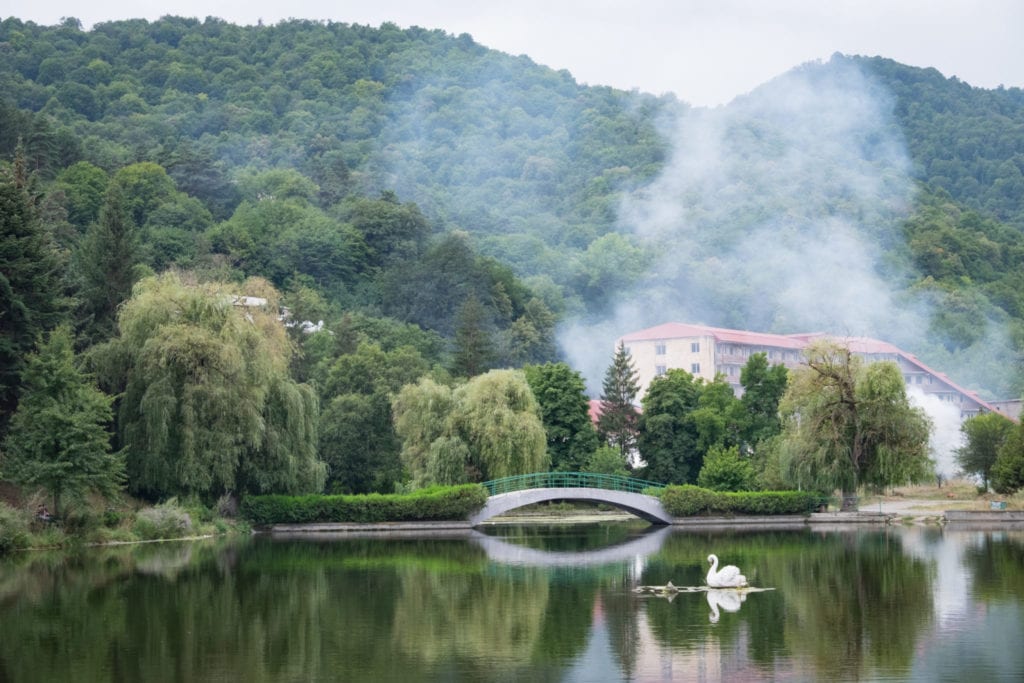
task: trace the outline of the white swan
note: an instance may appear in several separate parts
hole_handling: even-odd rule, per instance
[[[718,623],[719,619],[719,607],[726,612],[738,612],[742,604],[745,600],[746,596],[743,592],[722,590],[718,589],[711,589],[707,591],[707,601],[711,610],[709,617],[710,623]]]
[[[732,565],[726,565],[720,570],[717,569],[718,565],[718,559],[716,555],[710,554],[707,559],[711,565],[706,578],[707,585],[714,588],[735,588],[747,586],[747,582],[746,577],[742,575],[737,567]]]

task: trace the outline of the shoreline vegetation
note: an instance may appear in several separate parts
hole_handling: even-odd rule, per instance
[[[52,550],[78,546],[97,547],[175,541],[190,541],[237,534],[250,534],[256,528],[278,522],[303,524],[326,520],[330,516],[348,516],[344,521],[354,524],[412,521],[439,521],[467,516],[472,507],[481,505],[485,497],[477,485],[436,487],[407,494],[344,496],[249,496],[240,506],[226,497],[211,507],[195,501],[169,500],[153,507],[127,498],[115,506],[87,501],[70,512],[64,520],[45,522],[32,514],[39,504],[32,496],[22,499],[8,491],[0,500],[0,555],[21,550]],[[1024,511],[1024,495],[1005,496],[979,492],[973,481],[952,480],[940,486],[900,486],[880,495],[868,495],[860,499],[860,510],[866,513],[885,512],[902,519],[940,520],[946,511],[987,511],[1000,502],[1007,511]],[[635,516],[610,506],[560,502],[536,504],[515,510],[493,519],[492,524],[580,524],[630,521]],[[696,516],[714,514],[706,510]]]

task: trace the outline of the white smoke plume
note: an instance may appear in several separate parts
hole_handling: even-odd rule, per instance
[[[908,387],[908,398],[912,404],[923,409],[932,422],[932,428],[929,446],[936,464],[935,472],[947,480],[960,473],[954,457],[955,451],[963,445],[963,437],[960,430],[961,420],[960,407],[951,403],[942,401],[936,396],[926,394],[915,387]]]
[[[795,70],[722,108],[687,111],[672,127],[673,152],[660,176],[641,192],[627,198],[620,208],[618,229],[649,249],[654,262],[647,278],[621,296],[613,314],[603,320],[570,323],[559,338],[570,362],[586,376],[591,393],[600,393],[600,381],[612,358],[614,340],[623,334],[665,322],[676,321],[775,333],[820,332],[844,336],[866,336],[888,341],[924,358],[941,346],[928,337],[930,310],[926,301],[908,293],[906,262],[892,256],[903,244],[902,223],[912,208],[914,189],[911,166],[899,128],[892,115],[893,98],[863,74],[852,60],[837,58],[827,65],[813,64]],[[937,365],[956,379],[954,367]]]

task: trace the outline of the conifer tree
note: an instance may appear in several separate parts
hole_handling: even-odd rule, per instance
[[[17,403],[18,388],[25,358],[41,334],[57,325],[64,311],[61,276],[63,264],[59,253],[39,220],[28,191],[28,180],[20,156],[15,161],[13,170],[0,169],[0,438],[5,433],[8,421]]]
[[[67,498],[79,498],[91,490],[110,496],[120,488],[124,479],[124,462],[120,453],[110,453],[110,436],[105,427],[112,419],[112,399],[97,388],[90,379],[76,367],[71,333],[66,326],[60,326],[29,357],[23,377],[23,392],[16,412],[11,420],[10,431],[5,442],[4,475],[24,487],[41,487],[52,496],[54,515],[60,516]]]
[[[453,369],[455,374],[466,377],[474,377],[490,369],[495,356],[495,349],[488,330],[487,312],[483,305],[475,295],[471,294],[460,307],[458,315],[458,326],[455,332],[455,343],[456,349]]]
[[[624,461],[629,463],[632,454],[636,448],[639,414],[634,404],[639,390],[638,376],[628,350],[620,343],[612,362],[605,375],[601,400],[601,414],[598,420],[598,433],[609,445],[617,447]]]
[[[118,306],[130,297],[132,288],[138,277],[139,239],[124,198],[124,191],[119,183],[110,183],[98,222],[91,224],[76,255],[76,266],[82,282],[82,308],[87,320],[84,326],[86,336],[93,342],[106,340],[113,336]]]

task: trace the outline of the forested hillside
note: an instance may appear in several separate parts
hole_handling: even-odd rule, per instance
[[[854,60],[889,88],[895,99],[895,113],[915,164],[915,175],[932,187],[946,191],[953,199],[967,207],[1024,230],[1024,90],[1018,87],[989,90],[974,87],[955,78],[946,78],[936,70],[909,67],[890,60],[876,57]]]
[[[132,162],[149,161],[162,165],[182,192],[201,201],[214,221],[229,218],[241,199],[236,178],[247,171],[284,167],[295,169],[316,185],[316,203],[327,208],[352,193],[374,197],[384,189],[417,204],[438,231],[461,229],[478,236],[478,245],[526,274],[551,273],[570,291],[594,277],[586,263],[565,269],[564,254],[582,251],[614,225],[617,193],[653,177],[667,148],[654,123],[660,111],[680,106],[671,100],[577,85],[569,75],[481,47],[466,35],[455,37],[440,31],[294,21],[271,27],[238,27],[216,20],[165,19],[152,23],[140,20],[102,24],[86,34],[71,19],[60,27],[39,27],[8,18],[0,30],[0,96],[4,103],[1,149],[8,158],[21,135],[33,165],[49,178],[78,159],[86,160],[109,173]]]
[[[263,458],[263,467],[232,470],[230,457],[196,487],[315,488],[319,478],[340,491],[390,490],[403,477],[390,399],[425,376],[443,385],[499,369],[565,358],[593,384],[611,356],[611,338],[670,318],[773,332],[820,331],[877,336],[905,347],[963,384],[999,398],[1020,396],[1024,306],[1024,95],[1020,89],[985,90],[881,58],[835,57],[827,63],[804,65],[721,108],[698,111],[673,98],[577,84],[569,75],[437,30],[300,21],[254,26],[168,17],[103,23],[85,32],[74,18],[46,28],[9,17],[0,22],[0,158],[4,272],[0,367],[1,435],[17,402],[20,376],[40,334],[63,322],[73,329],[78,354],[110,395],[139,397],[138,405],[116,404],[120,444],[144,437],[165,462],[128,461],[136,490],[153,495],[177,491],[164,483],[178,449],[192,446]],[[196,398],[192,410],[245,405],[246,445],[217,441],[242,423],[170,439],[167,427],[187,418],[160,412],[177,401],[176,392]],[[290,312],[287,340],[255,311],[233,315],[224,297]],[[211,367],[224,371],[230,391],[190,395]],[[284,447],[309,441],[304,420],[320,417],[320,450]],[[237,358],[236,342],[259,351],[264,363]],[[267,325],[265,338],[254,338],[238,320]],[[300,324],[323,320],[329,331],[305,335]],[[458,455],[451,424],[445,453]]]

